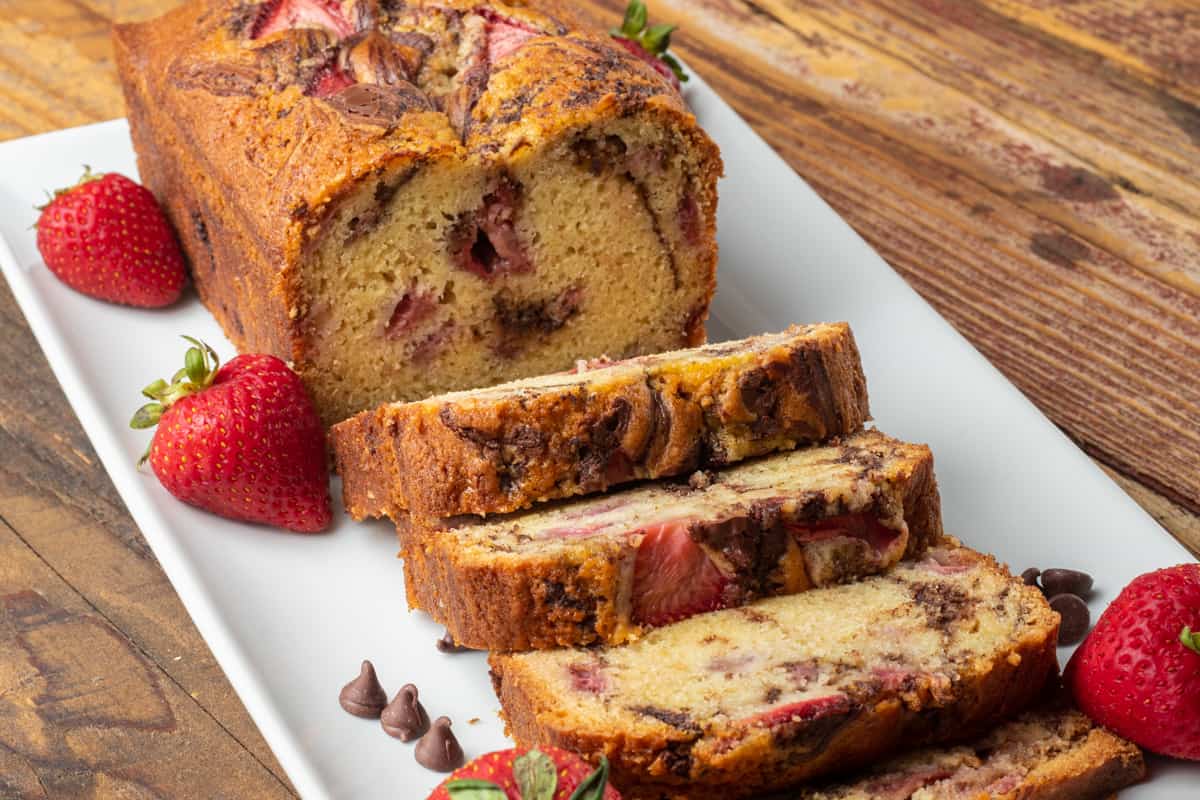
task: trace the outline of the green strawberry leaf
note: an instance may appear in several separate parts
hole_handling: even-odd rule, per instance
[[[145,397],[156,401],[168,387],[168,383],[162,379],[158,379],[143,388],[142,393]]]
[[[678,79],[682,82],[687,82],[690,78],[684,71],[680,63],[674,57],[667,53],[663,53],[657,56],[667,64]]]
[[[1180,641],[1184,646],[1200,655],[1200,631],[1192,631],[1189,626],[1185,626],[1180,635]]]
[[[625,37],[636,39],[646,26],[648,13],[645,3],[640,0],[631,0],[626,10],[620,31]]]
[[[177,401],[184,397],[204,391],[213,383],[220,363],[218,355],[208,344],[189,336],[182,336],[190,345],[185,354],[185,366],[174,374],[170,382],[158,379],[145,386],[140,392],[152,401],[139,408],[130,420],[130,426],[135,429],[144,429],[156,426],[164,413]],[[148,459],[149,446],[138,462],[139,467]]]
[[[134,429],[143,429],[152,427],[157,424],[164,410],[164,406],[160,403],[156,402],[152,402],[144,405],[137,410],[130,421],[130,427]]]
[[[670,47],[670,34],[677,29],[676,25],[665,23],[660,23],[651,26],[646,30],[641,39],[642,46],[651,54],[660,56]]]
[[[197,347],[193,347],[188,349],[185,355],[185,368],[187,377],[192,383],[199,384],[204,380],[206,373],[205,353]]]
[[[599,766],[579,784],[568,800],[602,800],[608,785],[609,762],[605,756],[601,756]]]
[[[513,761],[513,774],[520,792],[521,800],[553,800],[557,785],[557,769],[552,759],[535,747]]]
[[[490,781],[479,779],[461,779],[449,782],[445,786],[450,797],[456,800],[508,800],[507,794],[501,786]]]

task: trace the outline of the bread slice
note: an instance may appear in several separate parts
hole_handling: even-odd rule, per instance
[[[400,524],[409,606],[424,609],[442,623],[457,643],[481,649],[510,650],[625,642],[649,628],[716,608],[740,605],[762,596],[791,593],[847,581],[885,570],[906,554],[913,557],[941,537],[940,507],[929,448],[900,442],[875,431],[864,431],[830,445],[771,455],[717,472],[697,473],[687,482],[648,484],[616,493],[572,500],[514,515]]]
[[[1071,710],[1029,712],[968,744],[954,747],[922,749],[883,764],[850,781],[780,794],[775,800],[1011,800],[1101,800],[1145,777],[1145,762],[1138,747],[1093,724],[1083,713]]]
[[[582,363],[573,371],[405,404],[388,404],[334,426],[331,439],[348,511],[356,518],[408,511],[420,517],[505,513],[528,507],[535,502],[600,491],[631,480],[679,475],[858,430],[868,417],[867,395],[859,355],[849,326],[843,323],[791,327],[784,332],[617,362]]]
[[[604,754],[611,760],[615,784],[630,798],[735,798],[780,788],[868,764],[904,748],[971,737],[1027,707],[1057,670],[1055,649],[1059,618],[1036,588],[1025,585],[990,558],[959,546],[932,548],[926,560],[901,562],[887,573],[850,584],[762,600],[749,606],[706,613],[651,632],[632,644],[603,649],[571,649],[490,656],[494,684],[509,732],[520,745],[551,744],[575,751],[593,760]]]
[[[583,25],[573,5],[559,0],[402,2],[371,0],[194,0],[152,21],[115,26],[114,48],[141,177],[163,203],[187,253],[198,294],[240,352],[270,352],[294,364],[328,425],[377,404],[567,369],[579,357],[633,355],[699,344],[715,284],[717,180],[723,169],[719,153],[671,82],[600,29]]]

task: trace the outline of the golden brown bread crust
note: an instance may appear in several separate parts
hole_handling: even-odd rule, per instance
[[[880,757],[915,746],[974,738],[996,724],[1030,707],[1058,669],[1056,653],[1058,618],[1036,589],[1013,584],[1012,590],[1028,600],[1032,625],[1006,652],[991,660],[972,663],[952,685],[953,700],[937,702],[885,699],[852,715],[831,732],[821,730],[817,745],[802,735],[795,741],[777,740],[765,727],[726,754],[718,748],[696,746],[700,733],[677,730],[670,732],[589,731],[575,729],[561,699],[534,675],[524,675],[527,665],[520,657],[493,653],[489,658],[492,679],[509,735],[521,746],[550,745],[572,750],[595,762],[602,754],[611,761],[613,782],[629,800],[701,800],[712,797],[741,798],[831,774],[842,773],[876,762]],[[976,553],[977,559],[996,566],[994,558]],[[660,676],[665,682],[673,679],[669,672]]]
[[[1101,800],[1145,777],[1145,764],[1139,748],[1096,725],[1082,713],[1053,702],[1047,706],[1023,715],[988,732],[980,739],[954,746],[921,748],[843,779],[771,795],[770,800],[906,800],[912,797],[935,798],[968,797],[972,800]]]
[[[678,475],[857,431],[869,417],[866,384],[857,347],[846,323],[789,328],[792,339],[735,364],[673,361],[630,370],[601,389],[588,388],[569,375],[558,390],[520,391],[478,403],[467,396],[449,401],[388,405],[360,414],[332,428],[330,437],[343,487],[344,504],[353,518],[388,515],[398,519],[405,511],[424,518],[513,512],[541,501],[600,491],[630,480]]]
[[[1009,794],[997,796],[994,800],[1099,800],[1110,797],[1118,791],[1142,780],[1147,772],[1140,748],[1098,727],[1091,731],[1085,743],[1077,749],[1039,768],[1029,775],[1019,789]]]
[[[631,620],[623,588],[630,582],[638,545],[632,539],[599,538],[569,549],[514,558],[502,552],[463,552],[458,540],[433,522],[420,523],[402,515],[397,525],[404,562],[406,590],[410,608],[428,611],[460,646],[503,652],[596,644],[618,644],[638,636],[643,629]],[[932,455],[928,448],[900,443],[870,431],[852,438],[844,453],[855,471],[833,486],[805,491],[802,504],[786,515],[779,511],[779,496],[753,505],[737,521],[723,520],[695,536],[710,538],[706,531],[743,521],[757,530],[768,524],[790,543],[785,524],[863,513],[881,517],[903,516],[908,536],[904,557],[915,558],[943,537]],[[764,556],[755,548],[734,562],[749,561],[734,579],[747,581],[743,591],[731,596],[726,605],[739,605],[768,594],[787,594],[811,588],[816,578],[804,575],[804,562],[794,547],[787,547],[772,565],[756,563]],[[846,581],[880,571],[879,563],[845,557],[834,580]],[[886,465],[867,456],[878,452],[888,453]],[[747,544],[770,537],[762,532]],[[637,530],[637,519],[630,519],[630,531]],[[861,490],[863,484],[875,487],[868,493]]]
[[[702,342],[707,305],[715,285],[715,185],[722,168],[717,148],[699,128],[678,93],[655,71],[601,34],[580,30],[566,4],[551,0],[513,5],[455,0],[397,3],[380,0],[344,0],[342,5],[364,32],[393,7],[407,13],[429,9],[452,16],[482,8],[547,32],[485,71],[463,79],[450,95],[435,97],[402,80],[406,91],[388,93],[381,107],[354,106],[309,94],[321,61],[337,50],[334,35],[317,27],[251,40],[249,33],[261,5],[234,0],[194,0],[151,22],[114,26],[113,41],[127,103],[131,131],[142,179],[164,204],[190,261],[197,292],[240,352],[267,352],[288,360],[306,381],[315,361],[299,267],[341,200],[362,186],[381,179],[401,181],[414,170],[443,162],[477,164],[481,171],[502,171],[506,161],[580,127],[637,114],[677,130],[704,159],[694,180],[695,230],[708,290],[703,302],[680,325],[679,346]],[[327,422],[343,418],[314,396]]]

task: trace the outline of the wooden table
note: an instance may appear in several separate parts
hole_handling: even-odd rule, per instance
[[[653,16],[682,24],[675,46],[873,246],[1176,537],[1200,553],[1200,7],[1192,0],[651,0]],[[286,777],[232,691],[133,523],[76,421],[6,286],[0,281],[0,789],[0,797],[281,797],[293,793]],[[110,20],[146,18],[174,4],[170,0],[0,0],[0,140],[122,115],[107,35]],[[619,17],[618,0],[595,0],[582,8],[607,26]]]

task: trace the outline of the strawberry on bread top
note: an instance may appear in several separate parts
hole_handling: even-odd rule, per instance
[[[152,193],[126,177],[115,173],[95,174],[85,167],[85,173],[76,185],[56,192],[42,210],[37,222],[37,247],[47,266],[60,280],[79,292],[110,302],[141,307],[160,307],[172,304],[180,297],[186,278],[184,259],[174,233]]]
[[[162,485],[176,498],[222,516],[304,532],[324,531],[332,519],[328,482],[324,429],[301,379],[281,360],[271,355],[240,355],[221,367],[214,351],[206,344],[184,336],[193,346],[186,352],[185,365],[170,381],[157,380],[142,391],[151,401],[137,411],[130,423],[133,428],[158,427],[145,456]]]
[[[1102,614],[1096,625],[1069,662],[1064,677],[1079,708],[1103,726],[1153,752],[1184,759],[1200,760],[1200,564],[1185,564],[1142,575],[1131,582]]]
[[[427,800],[562,800],[621,800],[621,795],[608,784],[608,763],[604,758],[596,769],[574,753],[552,747],[532,748],[516,748],[488,753],[473,760],[453,773],[428,796]]]

